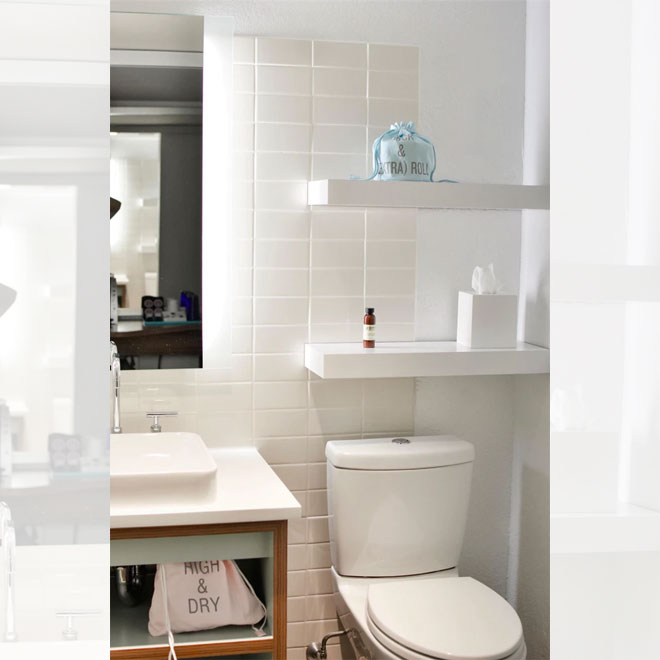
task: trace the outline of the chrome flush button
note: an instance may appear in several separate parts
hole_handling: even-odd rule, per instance
[[[406,438],[398,437],[400,438],[394,438],[392,441],[392,443],[399,444],[410,444],[410,440]]]

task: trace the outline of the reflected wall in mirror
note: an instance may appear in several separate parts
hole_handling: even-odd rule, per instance
[[[202,17],[115,14],[112,21],[111,44],[111,140],[110,195],[122,204],[111,219],[111,301],[110,316],[111,338],[118,346],[123,369],[202,367],[202,116],[203,60],[202,49],[203,21]],[[136,31],[135,17],[144,30]]]

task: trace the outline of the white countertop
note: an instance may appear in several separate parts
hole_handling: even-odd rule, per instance
[[[189,504],[178,506],[166,505],[142,504],[137,500],[129,505],[115,506],[111,497],[110,511],[110,528],[143,527],[265,521],[298,518],[301,514],[301,508],[299,503],[254,447],[233,447],[218,449],[209,449],[218,466],[215,498],[208,502]]]

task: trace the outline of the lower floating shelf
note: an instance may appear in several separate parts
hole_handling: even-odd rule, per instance
[[[341,343],[307,344],[305,348],[305,367],[323,379],[352,379],[478,375],[539,374],[549,372],[549,349],[520,342],[515,348],[487,349],[475,349],[450,341],[431,341],[427,342],[398,342],[378,343],[375,349],[364,349],[360,343]]]

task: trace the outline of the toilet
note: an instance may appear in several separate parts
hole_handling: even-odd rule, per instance
[[[459,575],[457,570],[467,517],[474,453],[473,444],[452,436],[428,436],[420,437],[333,441],[326,443],[328,503],[332,573],[337,613],[357,660],[526,660],[526,649],[520,619],[512,606],[492,589],[472,578]]]

